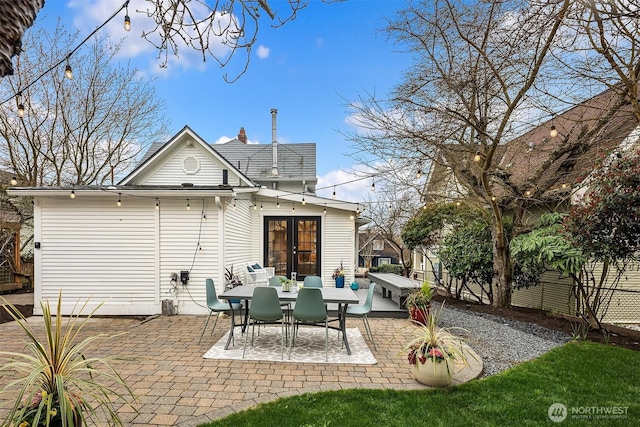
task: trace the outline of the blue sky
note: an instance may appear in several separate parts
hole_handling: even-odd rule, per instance
[[[244,127],[250,142],[265,144],[271,143],[271,108],[277,108],[278,141],[284,143],[313,142],[317,143],[317,173],[320,187],[344,183],[354,178],[345,171],[363,167],[344,154],[351,151],[350,144],[339,131],[352,131],[345,100],[356,100],[359,93],[372,92],[384,97],[401,78],[402,72],[410,65],[411,55],[396,48],[383,32],[385,19],[406,4],[401,0],[349,0],[345,2],[327,4],[317,0],[310,0],[307,8],[301,11],[296,19],[277,29],[271,28],[269,20],[261,20],[258,37],[247,72],[232,85],[223,81],[223,75],[244,64],[244,52],[237,53],[229,70],[222,69],[210,57],[204,64],[196,52],[183,50],[180,58],[171,58],[166,69],[159,69],[158,52],[145,40],[140,37],[143,30],[151,27],[150,19],[135,11],[148,8],[143,0],[130,0],[129,11],[133,28],[128,34],[122,27],[124,11],[104,28],[115,39],[127,37],[121,58],[155,79],[154,83],[158,96],[165,100],[172,135],[187,125],[210,143],[237,136],[240,127]],[[47,0],[38,17],[38,25],[52,26],[59,16],[65,26],[79,30],[81,40],[123,4],[124,0]],[[364,192],[372,184],[367,180],[337,187],[338,199],[357,202],[369,197]],[[273,0],[269,2],[275,10],[288,7],[284,0]],[[328,197],[333,188],[318,193]]]

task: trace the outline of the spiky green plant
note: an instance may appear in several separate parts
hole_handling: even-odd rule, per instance
[[[97,424],[104,424],[105,418],[110,425],[123,426],[122,422],[115,410],[114,401],[123,400],[130,406],[136,399],[131,389],[111,365],[112,360],[124,360],[115,356],[103,358],[87,357],[92,347],[108,338],[114,338],[121,334],[110,336],[100,334],[79,340],[79,335],[85,325],[102,304],[93,309],[89,315],[80,320],[80,315],[87,305],[87,300],[77,312],[78,302],[64,325],[61,313],[62,292],[59,293],[56,315],[52,316],[49,301],[40,301],[43,315],[43,332],[45,336],[41,341],[36,332],[19,310],[5,299],[0,297],[5,309],[14,319],[26,335],[28,353],[0,352],[0,357],[8,358],[7,362],[0,365],[0,374],[10,374],[11,381],[0,390],[3,402],[0,407],[11,406],[1,425],[27,427],[58,425],[65,427],[86,424],[86,420],[100,421]]]

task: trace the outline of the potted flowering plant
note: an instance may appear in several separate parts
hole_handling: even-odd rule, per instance
[[[415,322],[422,325],[426,325],[430,310],[433,290],[429,282],[425,281],[420,288],[416,289],[408,295],[405,301],[405,304],[409,312],[410,318]]]
[[[332,277],[335,281],[336,285],[336,288],[343,288],[345,279],[344,268],[341,260],[340,266],[334,271]]]
[[[461,338],[454,336],[450,328],[438,328],[437,324],[440,311],[436,313],[430,311],[426,324],[420,325],[414,332],[414,336],[403,349],[407,356],[408,361],[417,380],[425,385],[441,387],[450,385],[456,362],[467,363],[467,355],[463,350]]]

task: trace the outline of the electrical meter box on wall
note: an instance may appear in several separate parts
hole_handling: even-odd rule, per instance
[[[189,271],[181,271],[180,274],[180,279],[182,284],[185,285],[188,283],[189,277]]]

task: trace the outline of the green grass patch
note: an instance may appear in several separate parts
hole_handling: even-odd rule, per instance
[[[452,388],[408,391],[357,389],[299,395],[264,404],[210,423],[203,424],[199,427],[240,426],[308,427],[413,426],[536,426],[541,425],[600,426],[637,426],[640,421],[640,353],[593,342],[572,342],[557,348],[534,360],[526,362],[500,374]],[[557,424],[550,421],[547,412],[552,403],[563,403],[568,409],[567,420]],[[626,413],[617,417],[597,415],[585,416],[584,412],[595,408],[625,408]],[[583,412],[580,416],[571,413],[573,408]]]

